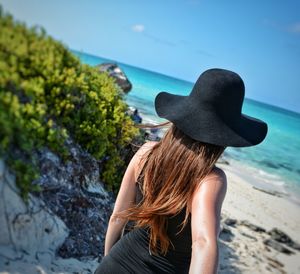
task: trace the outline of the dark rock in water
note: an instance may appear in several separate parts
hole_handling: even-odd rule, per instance
[[[271,190],[267,190],[263,189],[253,186],[252,186],[253,188],[260,191],[274,196],[281,197],[285,196],[285,194],[281,192]]]
[[[126,76],[124,72],[120,69],[118,65],[113,63],[104,63],[96,66],[99,70],[101,72],[106,72],[111,76],[116,79],[116,83],[121,87],[123,91],[127,93],[128,92],[132,89],[132,85],[131,83]]]
[[[228,165],[230,164],[228,160],[227,160],[225,156],[221,155],[222,156],[218,159],[217,163],[221,164]]]
[[[237,220],[235,219],[230,218],[226,218],[224,222],[225,224],[231,226],[235,226],[237,222]]]
[[[279,166],[287,170],[292,171],[293,171],[293,168],[287,163],[279,163]]]
[[[250,229],[256,232],[265,232],[267,231],[263,228],[256,225],[252,224],[248,221],[247,220],[243,220],[239,223],[242,225],[246,226]]]
[[[280,268],[284,267],[284,264],[281,262],[275,259],[268,256],[264,256],[269,260],[269,264],[273,267],[276,268]],[[281,272],[284,273],[285,273],[285,272]],[[282,271],[282,269],[280,270]]]
[[[112,212],[112,207],[114,200],[113,194],[107,192],[104,188],[102,183],[99,179],[99,175],[101,171],[101,162],[96,160],[88,153],[70,139],[67,139],[66,144],[71,154],[71,159],[64,163],[53,153],[45,148],[37,154],[39,164],[42,176],[33,183],[42,187],[42,191],[34,194],[39,198],[44,201],[45,205],[56,215],[61,218],[69,230],[69,234],[58,251],[58,255],[64,258],[76,257],[74,258],[95,257],[102,256],[104,244],[105,235],[109,218]]]
[[[272,266],[272,267],[277,269],[280,270],[281,273],[287,273],[281,269],[283,268],[281,267],[284,267],[284,264],[281,262],[280,262],[277,260],[268,256],[265,257],[269,260],[269,265]]]
[[[287,245],[296,250],[300,251],[300,244],[293,241],[292,243],[287,243]]]
[[[274,240],[278,242],[283,243],[295,249],[300,251],[300,245],[292,240],[287,234],[277,228],[272,228],[268,233],[271,237]]]
[[[279,242],[284,243],[288,243],[292,242],[292,239],[285,233],[277,228],[274,228],[269,231],[268,230],[268,234],[272,237],[271,238]]]
[[[295,254],[295,252],[291,251],[292,250],[286,248],[282,245],[276,241],[272,239],[266,239],[262,242],[266,245],[267,245],[280,252],[288,255]]]
[[[279,167],[279,166],[272,162],[267,160],[263,160],[259,161],[259,163],[269,167],[271,168],[278,169]]]
[[[234,237],[234,235],[229,228],[228,228],[224,226],[223,226],[220,234],[220,238],[225,241],[230,242],[231,242],[233,237]]]
[[[246,237],[251,239],[255,241],[257,241],[257,237],[256,239],[255,237],[244,232],[239,232],[242,234],[240,235],[246,236]]]

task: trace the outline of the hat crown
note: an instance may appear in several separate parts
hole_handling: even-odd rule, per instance
[[[228,70],[220,69],[209,69],[200,75],[193,88],[189,97],[192,101],[196,100],[201,107],[205,106],[209,108],[213,108],[217,112],[224,117],[230,116],[232,117],[236,116],[240,116],[242,109],[243,102],[244,98],[245,90],[244,82],[238,74]]]
[[[268,125],[262,120],[247,115],[242,113],[242,108],[245,92],[244,82],[237,73],[227,70],[217,68],[210,69],[201,74],[195,84],[191,92],[188,96],[171,94],[167,92],[160,92],[155,99],[155,109],[159,117],[164,118],[170,121],[183,132],[192,139],[207,143],[223,146],[243,147],[256,145],[263,141],[266,136],[268,129]]]

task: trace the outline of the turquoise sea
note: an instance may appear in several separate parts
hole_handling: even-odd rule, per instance
[[[255,179],[254,185],[270,190],[275,190],[286,194],[288,198],[300,205],[300,114],[284,109],[249,99],[245,98],[242,112],[266,121],[269,129],[266,139],[260,144],[254,147],[240,148],[226,148],[225,153],[231,163],[238,164],[245,174],[251,174]],[[118,64],[132,83],[133,89],[124,97],[129,105],[138,109],[143,119],[143,122],[150,122],[154,123],[166,121],[156,115],[154,107],[154,97],[161,91],[165,91],[176,94],[183,95],[188,95],[193,87],[193,83],[121,63],[120,62],[99,57],[76,51],[72,51],[80,58],[82,62],[92,65],[96,65],[105,62],[113,62]]]

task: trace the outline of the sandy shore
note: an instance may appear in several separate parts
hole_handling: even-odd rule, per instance
[[[263,242],[271,238],[267,232],[276,227],[292,238],[295,242],[300,243],[300,207],[284,198],[261,191],[252,186],[250,182],[253,181],[253,177],[240,176],[241,172],[240,168],[234,165],[218,164],[225,172],[227,176],[228,184],[227,192],[223,206],[222,217],[222,232],[220,236],[220,250],[219,273],[292,273],[300,273],[300,251],[281,243],[276,242],[280,247],[293,253],[289,255],[275,249]],[[0,257],[0,273],[71,273],[92,273],[98,264],[96,260],[92,260],[85,262],[81,262],[74,259],[65,260],[60,258],[51,258],[45,254],[37,258],[33,258],[24,256],[17,260],[9,260],[9,254],[6,258]]]
[[[285,247],[294,253],[289,255],[276,250],[263,242],[271,237],[267,232],[273,228],[278,228],[289,236],[296,242],[300,244],[300,207],[296,204],[283,197],[279,197],[257,189],[252,184],[251,177],[240,176],[240,167],[222,164],[217,165],[224,170],[227,176],[228,183],[228,187],[223,206],[222,220],[223,225],[229,232],[225,233],[225,239],[227,234],[227,241],[220,240],[221,244],[220,259],[220,273],[300,273],[300,251],[291,248],[284,244],[277,242],[280,247]],[[251,224],[264,228],[266,232],[262,232],[256,231],[243,224],[243,220],[247,220]],[[223,221],[227,218],[232,218],[238,222],[234,225],[226,225]],[[229,220],[229,224],[233,222]]]

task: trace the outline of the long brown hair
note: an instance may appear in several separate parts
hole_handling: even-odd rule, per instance
[[[143,154],[144,167],[140,175],[143,181],[143,185],[142,189],[143,197],[140,203],[124,211],[117,213],[116,216],[136,221],[134,227],[149,227],[150,231],[150,238],[149,247],[153,254],[157,254],[157,250],[159,245],[163,254],[166,255],[170,242],[166,229],[168,216],[172,216],[178,213],[186,206],[185,220],[181,224],[181,229],[178,233],[186,226],[191,209],[189,201],[196,188],[200,186],[201,181],[212,169],[214,165],[225,149],[225,147],[210,144],[198,141],[191,138],[178,129],[172,122],[166,122],[155,126],[147,125],[137,125],[141,128],[154,128],[171,124],[171,126],[165,133],[161,140],[151,148],[150,153]]]

